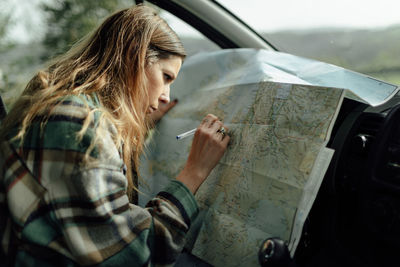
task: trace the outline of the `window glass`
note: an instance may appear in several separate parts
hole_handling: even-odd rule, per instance
[[[47,61],[51,58],[68,50],[70,46],[96,27],[110,14],[117,10],[132,6],[135,2],[131,0],[87,0],[83,1],[69,0],[33,0],[29,1],[7,0],[0,0],[0,94],[9,109],[20,94],[28,82],[38,70],[44,68]],[[190,26],[171,14],[158,8],[160,14],[180,36],[189,56],[199,52],[220,49],[216,45]]]
[[[289,0],[269,1],[249,0],[245,1],[237,0],[217,0],[222,4],[261,34],[281,51],[319,60],[337,65],[391,82],[400,84],[400,18],[398,14],[399,4],[398,0],[382,0],[378,2],[374,0],[300,0]]]
[[[179,36],[187,52],[188,56],[201,52],[208,51],[212,51],[220,49],[215,43],[211,41],[190,25],[180,19],[174,15],[167,11],[161,9],[151,4],[152,3],[145,2],[145,4],[153,7],[159,11],[159,14]]]
[[[126,7],[132,6],[132,0],[87,0],[83,1],[69,0],[33,0],[29,1],[7,0],[0,0],[0,94],[9,110],[28,82],[39,70],[45,68],[48,60],[67,51],[76,42],[95,28],[111,13]]]

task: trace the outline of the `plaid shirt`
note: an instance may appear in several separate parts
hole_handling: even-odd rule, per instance
[[[166,265],[173,264],[183,247],[186,233],[198,210],[197,204],[191,192],[180,182],[173,181],[144,208],[129,203],[126,193],[127,183],[124,173],[124,164],[113,140],[113,128],[106,129],[105,134],[90,153],[90,164],[84,164],[84,156],[94,137],[99,113],[95,113],[88,130],[80,141],[75,135],[82,127],[84,120],[89,114],[81,97],[73,96],[64,100],[51,111],[51,115],[47,123],[42,126],[39,120],[30,127],[23,143],[6,141],[0,144],[0,228],[1,248],[0,256],[11,258],[16,266],[72,266],[76,265],[123,266]],[[99,104],[88,101],[91,107]]]

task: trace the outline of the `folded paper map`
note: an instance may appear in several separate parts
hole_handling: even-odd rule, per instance
[[[326,146],[344,95],[375,105],[385,102],[397,92],[397,87],[332,65],[312,61],[281,53],[262,50],[244,49],[233,49],[201,54],[187,59],[172,89],[172,94],[180,99],[180,103],[164,117],[152,135],[147,154],[142,160],[141,173],[147,183],[139,186],[145,194],[140,197],[140,204],[144,203],[164,187],[170,179],[174,179],[185,164],[191,145],[191,138],[176,141],[176,135],[197,127],[204,116],[211,112],[222,119],[229,129],[231,141],[226,153],[195,195],[201,210],[201,215],[191,230],[188,247],[192,254],[215,266],[258,266],[257,253],[262,241],[269,237],[278,237],[286,241],[293,255],[300,238],[303,225],[312,205],[334,152]],[[367,93],[357,88],[360,83],[372,92]],[[313,64],[322,70],[322,74],[311,68]],[[372,93],[374,86],[381,89],[379,93]],[[308,70],[306,75],[301,74],[302,66]],[[337,75],[349,80],[340,81]]]

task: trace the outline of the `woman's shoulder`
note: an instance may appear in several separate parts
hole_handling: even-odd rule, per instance
[[[60,103],[69,104],[79,106],[86,106],[92,109],[100,106],[100,104],[97,95],[93,93],[94,94],[71,94],[65,95],[60,97],[57,102]]]
[[[78,95],[68,95],[62,96],[57,100],[55,105],[54,106],[56,107],[61,106],[60,110],[67,109],[71,108],[69,109],[85,110],[88,112],[99,108],[100,106],[97,96],[93,94],[94,95],[88,95],[80,94]]]
[[[83,124],[85,120],[89,117],[91,117],[91,122],[94,123],[97,121],[101,113],[100,105],[98,101],[96,96],[82,95],[67,95],[59,98],[56,103],[49,111],[48,120],[53,121],[58,121],[60,122],[65,121],[78,123]]]

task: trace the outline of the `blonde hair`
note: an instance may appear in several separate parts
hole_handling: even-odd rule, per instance
[[[2,123],[0,138],[4,138],[7,133],[14,127],[19,126],[19,131],[15,138],[22,141],[27,130],[35,118],[56,105],[60,97],[68,95],[88,95],[95,92],[103,106],[101,120],[110,120],[117,129],[117,136],[116,140],[117,147],[123,151],[123,158],[128,170],[133,170],[127,172],[128,186],[128,195],[133,194],[133,189],[136,189],[133,179],[133,172],[138,172],[139,157],[143,149],[144,140],[149,127],[145,114],[148,103],[145,68],[148,63],[174,56],[184,58],[186,54],[182,44],[175,32],[151,8],[141,5],[117,12],[106,19],[98,29],[78,43],[68,52],[54,61],[47,70],[41,71],[30,81],[21,96]],[[89,115],[80,133],[86,132],[89,124]]]

